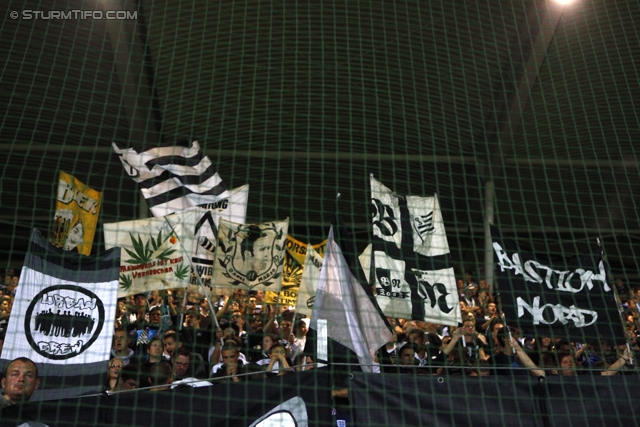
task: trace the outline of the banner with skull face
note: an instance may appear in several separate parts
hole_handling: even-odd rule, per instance
[[[360,257],[361,264],[369,282],[376,287],[376,298],[381,309],[388,316],[451,325],[457,325],[461,320],[461,316],[453,269],[449,265],[448,260],[449,248],[442,216],[437,197],[399,196],[371,176],[371,190],[373,242]]]
[[[285,248],[289,219],[282,221],[259,224],[240,224],[221,219],[218,234],[218,239],[213,273],[214,287],[279,292],[281,287],[285,257]]]

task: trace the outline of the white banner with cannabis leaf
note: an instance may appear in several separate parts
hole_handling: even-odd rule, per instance
[[[186,233],[194,226],[177,221],[173,221],[173,230],[164,218],[151,218],[142,220],[127,221],[108,224],[104,224],[105,244],[107,249],[118,246],[122,249],[118,297],[157,290],[188,287],[191,273],[190,260],[194,243],[193,233]]]
[[[220,219],[216,257],[213,270],[214,286],[238,289],[272,291],[277,292],[281,289],[285,251],[285,244],[288,231],[289,219],[282,221],[259,224],[240,224]]]

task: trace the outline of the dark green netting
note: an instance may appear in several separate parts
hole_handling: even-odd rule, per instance
[[[372,239],[369,173],[400,195],[438,196],[450,251],[447,261],[461,280],[468,271],[475,280],[492,279],[493,261],[486,262],[488,221],[532,253],[560,260],[590,252],[599,238],[605,253],[608,284],[619,281],[620,319],[609,326],[636,334],[640,222],[635,197],[640,181],[635,141],[640,141],[639,2],[578,0],[565,4],[553,1],[222,1],[202,2],[65,0],[56,2],[10,1],[0,5],[0,150],[3,154],[0,187],[0,268],[18,274],[25,264],[32,228],[48,236],[54,226],[55,195],[60,170],[105,194],[91,254],[98,257],[106,252],[103,225],[151,216],[138,187],[125,172],[110,143],[123,148],[148,148],[184,139],[197,139],[229,189],[250,184],[246,223],[258,223],[290,217],[289,234],[302,242],[318,243],[326,239],[339,192],[341,214],[361,252]],[[607,382],[582,375],[583,388],[560,380],[544,390],[532,376],[530,383],[507,379],[508,386],[483,389],[464,375],[450,383],[416,383],[415,389],[437,391],[439,401],[425,401],[423,407],[441,425],[477,423],[556,425],[621,424],[633,406],[634,369],[624,368],[630,375]],[[204,413],[209,394],[155,400],[145,395],[120,400],[34,404],[29,411],[47,413],[46,423],[73,424],[68,415],[77,409],[77,424],[124,423],[105,414],[144,407],[139,424],[161,423],[154,410],[189,415]],[[359,394],[327,404],[317,396],[317,414],[335,407],[348,425],[375,425],[379,420],[354,415],[354,405],[399,405],[393,379],[375,380],[383,396],[371,395],[367,404]],[[261,406],[242,393],[232,405]],[[253,420],[229,417],[228,425],[250,425]],[[539,402],[522,407],[513,393]],[[303,391],[326,395],[329,385]],[[416,423],[410,417],[384,421],[402,424]],[[165,417],[163,422],[177,423],[179,418]],[[227,392],[224,403],[237,398]],[[419,403],[406,409],[419,412]],[[482,401],[482,392],[494,397]]]

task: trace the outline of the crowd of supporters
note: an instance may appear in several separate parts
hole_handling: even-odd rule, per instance
[[[214,382],[239,381],[281,375],[313,367],[312,360],[304,354],[308,319],[297,317],[291,307],[264,304],[264,293],[239,290],[228,296],[219,296],[213,303],[199,293],[178,289],[152,292],[148,295],[140,294],[118,300],[112,357],[106,379],[108,390],[126,389],[131,385],[122,380],[124,372],[127,379],[137,378],[136,388],[163,384],[201,386]],[[168,377],[151,375],[153,368],[160,362],[170,367],[172,374]]]
[[[476,283],[468,272],[465,279],[458,279],[457,285],[463,321],[462,326],[455,328],[420,322],[388,319],[395,323],[394,343],[388,343],[386,348],[389,357],[394,355],[392,349],[403,349],[407,342],[413,348],[419,369],[412,367],[411,372],[434,373],[441,375],[507,375],[532,373],[537,376],[552,375],[571,375],[589,373],[600,373],[604,375],[614,375],[632,365],[634,352],[638,351],[637,339],[640,329],[637,303],[640,302],[640,289],[627,290],[619,279],[616,286],[621,299],[629,343],[614,343],[607,337],[603,337],[597,342],[581,343],[567,341],[557,337],[543,336],[530,336],[514,327],[508,327],[499,310],[497,302],[485,279]]]
[[[104,382],[105,390],[110,392],[153,386],[152,391],[181,386],[206,386],[216,382],[238,382],[279,375],[313,368],[313,354],[305,351],[309,318],[296,314],[291,307],[266,304],[263,292],[237,290],[230,296],[219,295],[211,302],[203,294],[182,289],[174,289],[134,295],[118,299],[112,352]],[[537,376],[591,374],[614,375],[629,370],[638,348],[640,288],[630,289],[619,280],[615,284],[620,297],[630,344],[613,345],[606,337],[595,343],[568,342],[554,337],[530,337],[505,324],[489,286],[483,279],[477,283],[468,275],[457,283],[463,322],[456,327],[404,319],[387,318],[393,330],[392,340],[378,350],[374,371],[422,375],[533,375]],[[0,283],[4,283],[0,300],[0,352],[19,278],[9,269]],[[335,391],[338,397],[344,391]]]
[[[314,354],[304,353],[309,319],[295,314],[291,307],[265,304],[263,292],[236,291],[232,296],[219,296],[211,303],[202,294],[171,290],[119,300],[116,316],[116,328],[112,364],[126,366],[134,363],[137,368],[129,370],[139,378],[137,387],[157,385],[157,379],[149,374],[153,365],[162,360],[172,367],[172,380],[181,384],[204,385],[217,381],[242,381],[276,375],[285,375],[296,370],[312,369]],[[617,285],[623,304],[631,345],[631,353],[626,344],[614,345],[604,337],[599,343],[575,343],[552,337],[527,337],[514,327],[506,328],[488,284],[482,279],[476,284],[471,275],[457,281],[463,323],[456,327],[403,319],[387,318],[393,329],[393,339],[378,351],[374,371],[431,375],[468,375],[473,376],[496,375],[572,375],[586,373],[613,375],[631,368],[633,352],[638,350],[637,338],[640,327],[636,302],[640,301],[640,289],[629,292],[618,280]],[[110,388],[116,389],[114,373],[109,372]]]

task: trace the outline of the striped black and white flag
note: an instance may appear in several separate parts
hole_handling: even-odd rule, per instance
[[[120,149],[115,143],[111,144],[122,162],[126,172],[138,183],[149,207],[155,217],[161,217],[187,208],[209,203],[214,203],[224,198],[228,197],[226,185],[216,171],[215,166],[208,157],[203,154],[197,141],[191,143],[183,140],[169,146],[163,146],[149,149],[138,153],[134,148]]]

